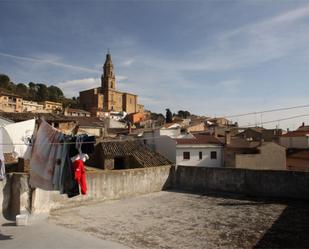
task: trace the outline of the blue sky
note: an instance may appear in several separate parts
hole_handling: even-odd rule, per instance
[[[169,108],[174,112],[180,109],[188,110],[193,113],[209,116],[219,116],[299,105],[308,104],[309,80],[309,2],[305,1],[109,1],[76,1],[72,0],[60,1],[56,0],[52,1],[0,0],[0,73],[8,74],[13,82],[32,82],[59,85],[67,96],[77,96],[79,91],[100,85],[100,78],[107,48],[111,50],[119,90],[137,93],[145,107],[153,111],[165,113],[165,108]],[[232,120],[245,125],[302,114],[309,114],[309,108],[261,115],[253,115]],[[297,128],[302,121],[309,123],[309,115],[307,117],[274,123],[267,127]]]

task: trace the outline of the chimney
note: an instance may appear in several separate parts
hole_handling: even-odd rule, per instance
[[[230,144],[231,140],[231,136],[230,131],[225,131],[225,144],[228,145]]]
[[[302,122],[302,127],[306,126],[305,125],[305,122]]]
[[[131,122],[128,122],[128,134],[131,134],[132,128]]]
[[[217,127],[214,127],[214,137],[218,138],[218,132]]]

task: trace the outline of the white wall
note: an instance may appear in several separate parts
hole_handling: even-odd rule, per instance
[[[309,137],[305,136],[301,136],[303,137],[280,137],[280,145],[281,145],[287,148],[309,148]]]
[[[223,153],[223,149],[221,146],[213,145],[209,145],[177,145],[176,150],[176,165],[189,166],[193,166],[214,167],[219,167],[223,166],[223,161],[222,157]],[[217,152],[217,159],[211,159],[210,155],[212,150]],[[190,152],[190,158],[189,160],[185,159],[183,159],[183,152]],[[199,157],[199,154],[200,150],[202,153],[202,158],[200,161]]]
[[[156,150],[155,151],[161,154],[171,161],[173,163],[177,162],[176,161],[176,144],[175,140],[167,136],[161,136],[157,139],[155,139],[155,146]]]
[[[167,136],[175,138],[179,136],[181,132],[180,127],[176,128],[166,129],[160,129],[160,135],[163,136]]]

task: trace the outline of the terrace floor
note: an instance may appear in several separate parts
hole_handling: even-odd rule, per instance
[[[121,200],[90,203],[83,206],[56,210],[51,213],[48,222],[82,232],[105,240],[117,242],[126,246],[139,249],[144,248],[234,248],[309,248],[309,203],[301,202],[281,202],[269,200],[251,199],[246,199],[235,196],[228,196],[216,195],[208,196],[175,192],[160,192]]]

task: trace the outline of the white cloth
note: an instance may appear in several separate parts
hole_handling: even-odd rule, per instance
[[[1,126],[0,131],[0,180],[4,180],[5,178],[5,164],[4,160],[3,147],[3,129]]]
[[[89,159],[89,158],[88,154],[80,153],[82,154],[79,154],[73,157],[71,157],[71,161],[74,162],[77,160],[82,160],[84,162]]]
[[[30,159],[31,148],[30,144],[32,136],[34,132],[35,126],[35,119],[31,119],[31,120],[24,121],[6,125],[4,128],[5,133],[3,137],[3,144],[4,142],[3,151],[5,153],[12,153],[15,158],[21,157],[19,158]]]
[[[54,190],[53,181],[54,170],[57,163],[57,155],[60,155],[59,150],[60,152],[63,144],[59,143],[61,138],[63,134],[58,130],[51,126],[46,122],[42,121],[36,135],[31,156],[30,163],[30,186],[35,187],[41,188],[44,190]]]

